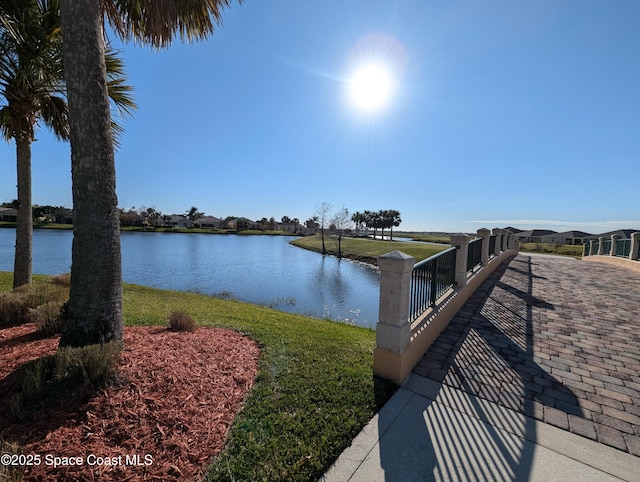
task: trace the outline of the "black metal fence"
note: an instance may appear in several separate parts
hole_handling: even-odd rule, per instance
[[[457,249],[453,247],[424,260],[416,264],[413,269],[411,276],[411,297],[410,304],[409,322],[413,322],[430,307],[435,305],[437,299],[455,285],[455,275],[456,257]]]
[[[617,239],[616,242],[616,252],[615,256],[628,258],[630,256],[631,248],[631,239]]]
[[[467,272],[471,272],[477,267],[481,265],[482,249],[482,238],[477,238],[469,242],[468,248],[467,267]]]
[[[602,254],[605,255],[610,255],[611,251],[611,240],[605,240],[603,241],[603,245]]]
[[[496,235],[490,235],[489,242],[489,247],[488,254],[489,252],[489,257],[491,257],[495,255]]]

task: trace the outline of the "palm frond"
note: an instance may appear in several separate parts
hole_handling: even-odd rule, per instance
[[[113,28],[123,39],[128,40],[132,38],[141,43],[149,44],[157,48],[165,47],[171,44],[175,37],[179,36],[181,40],[192,41],[205,38],[213,33],[214,29],[222,24],[223,14],[223,9],[230,6],[231,0],[103,0],[103,9],[106,17]]]
[[[41,106],[41,117],[45,123],[59,140],[68,140],[70,135],[69,112],[66,98],[55,96],[48,96],[43,99]]]
[[[117,110],[119,116],[124,118],[133,116],[133,112],[137,107],[133,95],[134,90],[132,86],[127,84],[127,79],[125,71],[124,63],[118,52],[108,45],[105,54],[105,59],[107,75],[108,94],[114,105]]]

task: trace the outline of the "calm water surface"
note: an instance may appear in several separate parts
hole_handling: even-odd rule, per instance
[[[237,299],[286,311],[317,317],[324,317],[375,328],[378,312],[379,274],[376,269],[363,264],[321,255],[290,245],[288,236],[255,236],[170,233],[125,233],[121,233],[123,275],[124,281],[158,288],[193,292]],[[70,271],[72,231],[34,230],[33,272],[43,274],[57,274]],[[0,271],[13,271],[15,229],[0,229]]]

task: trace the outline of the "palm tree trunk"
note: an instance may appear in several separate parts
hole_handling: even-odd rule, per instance
[[[118,212],[115,188],[115,166],[108,97],[100,0],[62,0],[61,6],[64,46],[65,74],[70,116],[70,136],[72,156],[73,233],[70,298],[66,310],[66,319],[59,346],[78,346],[122,340],[122,283]]]
[[[31,139],[20,140],[16,137],[17,177],[18,199],[16,233],[13,288],[31,283],[32,267],[32,206],[31,183]]]

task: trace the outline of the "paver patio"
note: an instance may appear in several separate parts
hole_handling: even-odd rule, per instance
[[[502,405],[539,420],[640,457],[640,273],[604,264],[559,257],[530,256],[521,254],[500,266],[473,295],[415,368],[414,373]]]

